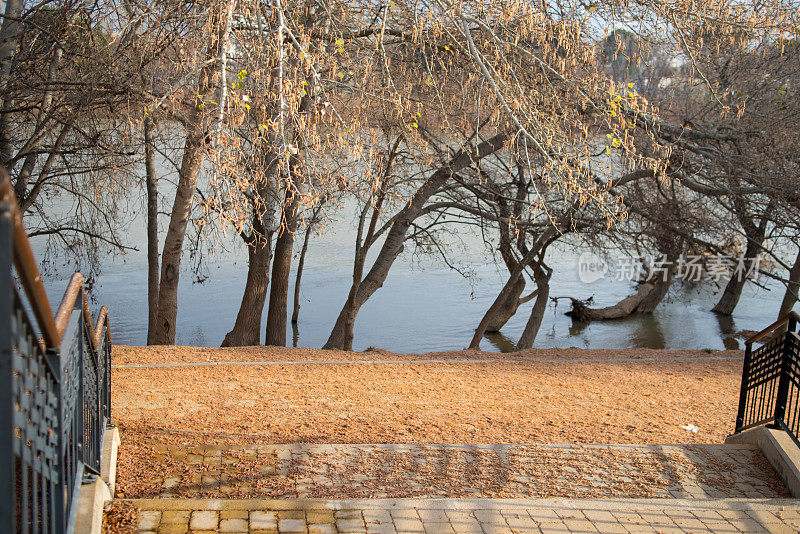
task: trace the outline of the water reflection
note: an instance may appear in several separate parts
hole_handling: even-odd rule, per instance
[[[500,332],[488,332],[484,335],[484,339],[488,340],[494,348],[495,347],[498,351],[505,353],[516,351],[516,342],[506,336]]]
[[[292,333],[292,346],[294,347],[298,347],[299,337],[300,336],[299,331],[298,324],[296,323],[291,323]]]
[[[581,336],[587,328],[591,323],[577,320],[572,320],[569,326],[569,336]]]
[[[662,349],[667,348],[667,340],[660,323],[654,316],[654,314],[639,314],[626,319],[635,325],[634,329],[629,338],[629,345],[636,347],[643,347],[655,349]]]
[[[737,350],[741,347],[739,341],[736,337],[737,330],[735,325],[735,321],[733,317],[719,314],[715,314],[719,325],[720,332],[722,336],[722,341],[726,349],[733,350]]]

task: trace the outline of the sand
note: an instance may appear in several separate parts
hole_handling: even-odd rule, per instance
[[[474,351],[441,352],[422,355],[401,355],[379,350],[358,353],[271,347],[228,349],[181,347],[115,347],[112,364],[124,366],[112,371],[113,421],[126,433],[136,432],[165,443],[422,443],[720,443],[733,429],[738,397],[742,352],[738,351],[609,350],[552,349],[503,354]],[[245,361],[363,362],[369,360],[399,360],[390,364],[272,365],[157,368],[130,368],[137,364]],[[611,358],[631,358],[639,361],[602,361]],[[696,433],[681,428],[690,424],[700,428]],[[424,363],[426,359],[444,359],[448,363]],[[731,360],[692,360],[692,358],[736,358]]]

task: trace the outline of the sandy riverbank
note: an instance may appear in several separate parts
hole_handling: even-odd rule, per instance
[[[165,442],[288,443],[720,443],[733,428],[741,368],[740,351],[607,350],[553,349],[504,354],[470,351],[443,352],[420,355],[399,355],[376,349],[360,353],[269,347],[230,349],[180,347],[116,347],[112,363],[123,366],[113,370],[113,419],[124,431],[142,433]],[[242,361],[249,362],[342,362],[401,360],[391,364],[275,364],[236,366],[156,368],[132,368],[126,366],[142,364]],[[689,423],[700,427],[696,434],[681,428]],[[605,361],[625,357],[634,361]],[[424,363],[432,359],[448,362]]]

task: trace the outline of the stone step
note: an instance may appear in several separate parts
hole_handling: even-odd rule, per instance
[[[258,534],[296,533],[311,534],[358,533],[362,534],[435,533],[464,533],[611,532],[797,532],[800,528],[800,501],[793,499],[373,499],[351,500],[301,499],[272,500],[165,499],[140,499],[136,500],[118,500],[117,505],[134,508],[140,534],[183,534],[187,532]]]
[[[632,498],[779,498],[791,496],[761,452],[751,445],[565,445],[543,444],[521,445],[438,445],[418,444],[396,445],[325,445],[303,444],[275,445],[225,445],[194,447],[155,444],[134,449],[136,470],[129,474],[121,467],[118,498],[301,498],[347,499],[354,498]]]

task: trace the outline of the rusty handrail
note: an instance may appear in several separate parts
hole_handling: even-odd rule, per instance
[[[41,275],[24,226],[7,171],[0,167],[0,200],[9,202],[13,211],[13,249],[14,263],[24,291],[41,330],[46,348],[54,348],[60,345],[70,317],[79,293],[83,294],[82,311],[83,319],[92,334],[90,337],[94,350],[98,349],[104,324],[109,325],[107,308],[104,306],[99,314],[97,324],[93,326],[88,300],[84,288],[84,279],[82,274],[74,273],[71,278],[55,316],[53,312],[43,284]]]
[[[69,319],[74,307],[75,301],[83,283],[83,276],[79,273],[74,273],[69,282],[55,316],[55,323],[59,339],[62,338],[67,326]]]
[[[5,169],[0,169],[0,199],[11,204],[13,212],[13,258],[21,283],[31,305],[33,312],[40,327],[46,346],[53,347],[60,345],[61,337],[56,327],[52,311],[32,249],[23,224],[21,214],[17,205],[8,174]]]
[[[92,337],[93,342],[95,349],[99,349],[100,343],[102,339],[103,331],[103,325],[107,326],[109,333],[109,340],[110,338],[110,321],[108,317],[108,310],[106,306],[102,306],[98,314]]]
[[[74,273],[71,278],[55,316],[55,322],[57,331],[60,339],[63,338],[68,322],[76,301],[84,285],[84,276],[80,273]],[[98,349],[98,343],[94,342],[94,333],[96,329],[92,322],[91,313],[89,307],[88,299],[85,291],[82,291],[83,299],[82,306],[83,318],[88,328],[92,333],[91,337],[94,350]]]
[[[793,320],[800,324],[800,314],[794,311],[790,311],[782,317],[764,329],[746,340],[744,345],[748,346],[765,338],[769,334]]]

